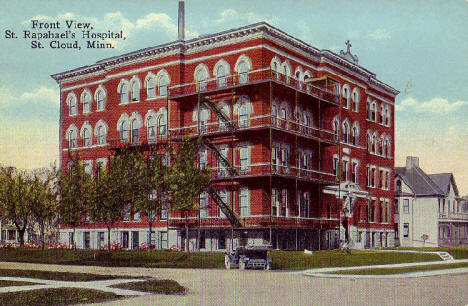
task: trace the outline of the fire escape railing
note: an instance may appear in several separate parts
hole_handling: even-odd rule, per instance
[[[217,106],[214,102],[207,98],[204,98],[200,101],[208,107],[224,122],[225,126],[229,128],[229,130],[233,131],[235,128],[235,127],[232,122]]]

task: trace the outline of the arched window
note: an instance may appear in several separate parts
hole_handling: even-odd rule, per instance
[[[219,65],[216,72],[217,82],[217,86],[220,87],[225,87],[226,85],[226,74],[225,69],[223,65]]]
[[[134,144],[138,144],[139,136],[138,134],[139,130],[139,124],[137,119],[133,119],[131,122],[131,143]]]
[[[121,84],[119,88],[120,98],[120,102],[121,104],[125,104],[129,102],[129,88],[127,82],[121,82]]]
[[[377,122],[377,114],[378,110],[377,107],[377,103],[374,101],[371,105],[372,121]]]
[[[149,116],[147,119],[147,125],[146,123],[147,129],[147,133],[148,141],[153,142],[156,140],[156,121],[154,117],[153,116]]]
[[[272,121],[274,125],[277,125],[278,123],[278,119],[277,121],[278,115],[278,113],[277,108],[275,104],[273,104],[272,107],[271,115],[272,117]]]
[[[156,97],[156,78],[153,76],[149,76],[148,78],[147,76],[146,83],[147,99],[151,99]]]
[[[88,128],[84,128],[83,131],[83,145],[84,147],[88,147],[91,146],[91,134]]]
[[[163,75],[159,77],[159,95],[162,96],[167,96],[167,89],[168,81],[166,77],[166,76]]]
[[[333,122],[333,129],[334,137],[335,141],[339,141],[340,137],[340,124],[338,119],[336,118]]]
[[[131,82],[131,100],[134,101],[139,101],[140,99],[140,83],[138,79],[134,78]]]
[[[200,133],[205,133],[207,130],[207,126],[210,115],[210,113],[208,109],[204,107],[203,106],[200,110],[199,117],[199,121]]]
[[[69,94],[67,101],[67,103],[69,107],[69,115],[72,116],[76,115],[77,113],[77,99],[75,95],[73,94]]]
[[[372,137],[373,147],[373,151],[375,154],[379,154],[378,137],[376,133],[374,133]]]
[[[386,125],[389,126],[391,125],[391,114],[390,107],[388,106],[386,106]]]
[[[380,143],[381,141],[381,154],[382,156],[386,156],[387,152],[387,145],[386,141],[384,137],[384,135],[382,135],[381,138]]]
[[[209,78],[207,66],[203,64],[199,64],[196,68],[194,78],[195,76],[195,81],[197,84],[200,91],[205,91],[207,88],[207,81],[205,81]]]
[[[342,94],[344,101],[344,108],[350,109],[350,90],[348,85],[347,84],[343,86]]]
[[[120,140],[124,142],[128,142],[129,136],[129,130],[128,123],[125,119],[121,124],[119,128],[120,134]]]
[[[97,131],[97,144],[100,145],[105,144],[106,142],[106,138],[105,127],[101,126],[98,126]]]
[[[386,141],[387,145],[386,143],[387,149],[387,157],[390,158],[391,156],[392,147],[391,146],[391,141],[389,137],[387,137]]]
[[[105,109],[105,103],[106,95],[104,89],[98,89],[96,93],[97,110],[101,111]]]
[[[226,118],[230,119],[231,117],[231,113],[229,104],[225,101],[224,101],[219,104],[220,113],[221,112]],[[226,130],[228,129],[228,125],[226,121],[221,118],[218,118],[219,124],[219,129],[222,130]]]
[[[349,143],[350,126],[349,125],[348,121],[345,120],[343,124],[343,140],[345,143]]]
[[[248,83],[249,79],[248,73],[249,69],[248,65],[246,61],[241,61],[238,66],[239,79],[239,83],[242,84]]]
[[[76,148],[77,146],[77,131],[75,129],[71,129],[68,134],[69,148]]]
[[[382,104],[380,108],[380,123],[383,125],[385,125],[386,121],[385,120],[386,115],[385,112],[385,108],[383,104]]]
[[[81,98],[81,102],[83,105],[83,113],[90,113],[91,111],[91,96],[90,92],[87,89],[82,93]]]
[[[353,125],[352,132],[352,144],[358,146],[359,144],[359,128],[356,123]]]
[[[356,86],[356,88],[354,88],[352,94],[353,110],[354,112],[358,112],[359,110],[359,90]]]
[[[167,135],[167,123],[166,114],[161,114],[158,119],[158,135],[163,136]]]
[[[367,101],[366,106],[367,115],[367,119],[370,120],[371,120],[371,103],[368,99]]]

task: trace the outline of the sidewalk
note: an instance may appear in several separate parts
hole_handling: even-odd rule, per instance
[[[463,259],[459,260],[435,261],[426,262],[396,264],[376,265],[345,267],[321,268],[302,271],[297,273],[305,276],[314,277],[343,278],[406,278],[415,277],[432,276],[452,274],[468,273],[468,267],[464,268],[443,269],[423,271],[418,271],[405,273],[386,275],[361,275],[339,274],[330,274],[330,272],[343,271],[368,269],[383,268],[394,268],[413,267],[438,264],[445,265],[460,263],[468,263],[468,259]]]
[[[62,288],[74,288],[93,289],[112,293],[123,296],[135,296],[151,294],[150,292],[144,292],[110,287],[110,286],[123,283],[145,281],[148,279],[118,279],[94,281],[81,281],[83,282],[66,281],[46,280],[42,279],[19,277],[0,277],[0,280],[15,281],[21,281],[35,283],[37,283],[33,285],[0,287],[0,293],[26,291],[39,289]]]

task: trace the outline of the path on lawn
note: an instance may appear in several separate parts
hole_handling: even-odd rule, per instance
[[[88,273],[114,275],[151,277],[157,279],[173,279],[189,290],[185,296],[156,294],[132,297],[121,300],[103,303],[99,305],[265,305],[423,305],[468,305],[468,289],[467,285],[468,274],[445,275],[411,278],[377,279],[373,278],[338,278],[308,277],[296,272],[279,272],[202,269],[160,269],[138,268],[117,268],[82,266],[69,266],[16,263],[8,263],[0,262],[0,268],[4,268]]]
[[[24,291],[40,289],[61,288],[75,288],[94,289],[107,292],[111,292],[123,296],[136,296],[150,294],[145,292],[123,289],[110,287],[110,286],[125,283],[132,282],[145,281],[148,279],[117,279],[93,281],[82,281],[78,282],[70,281],[63,281],[39,279],[35,278],[17,277],[0,277],[0,280],[15,281],[30,282],[36,284],[17,286],[0,287],[0,293]]]

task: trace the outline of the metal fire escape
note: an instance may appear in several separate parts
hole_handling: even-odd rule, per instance
[[[207,190],[213,200],[228,219],[233,227],[242,227],[241,221],[239,217],[235,212],[220,196],[211,183]],[[236,176],[238,173],[233,165],[218,149],[208,138],[201,136],[200,139],[200,144],[208,148],[213,154],[220,163],[224,166],[231,177]],[[208,107],[223,121],[226,128],[234,133],[235,127],[226,115],[219,109],[215,103],[206,97],[205,97],[199,101]]]

